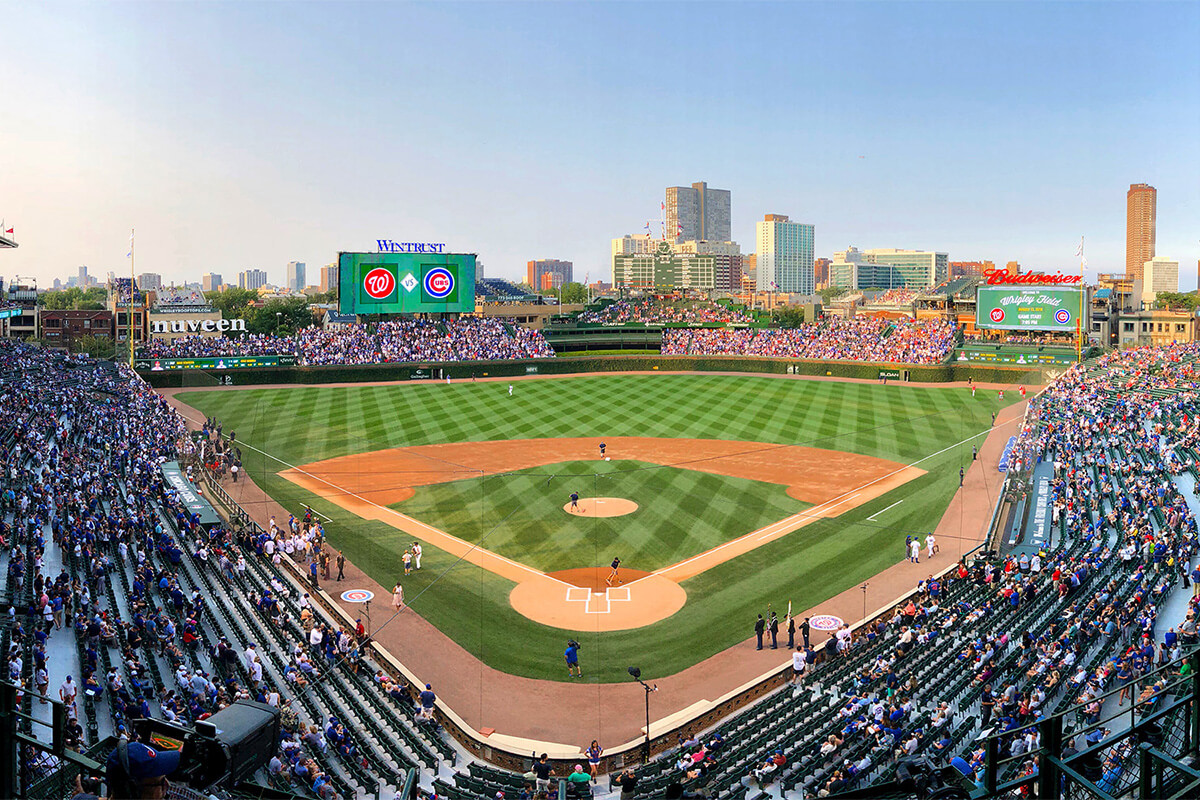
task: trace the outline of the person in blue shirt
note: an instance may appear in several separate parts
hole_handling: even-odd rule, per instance
[[[581,667],[578,662],[578,651],[579,645],[575,640],[570,639],[564,652],[564,656],[566,663],[569,677],[582,677]]]

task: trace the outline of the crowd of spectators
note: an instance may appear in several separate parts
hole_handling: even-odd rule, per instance
[[[17,698],[28,714],[34,705],[30,690],[61,699],[67,713],[65,746],[78,751],[97,742],[105,710],[115,737],[137,741],[136,720],[150,717],[189,726],[244,698],[279,707],[283,730],[265,770],[276,787],[327,800],[347,797],[346,776],[367,772],[393,781],[396,772],[364,738],[357,710],[334,715],[310,686],[332,671],[370,674],[361,652],[366,630],[334,623],[274,568],[284,558],[328,580],[334,557],[312,515],[277,525],[274,517],[261,533],[218,525],[204,526],[161,475],[165,460],[196,461],[185,469],[188,479],[198,478],[197,470],[239,462],[233,432],[222,438],[220,423],[207,421],[194,441],[180,416],[125,365],[110,365],[0,339],[0,443],[0,557],[10,609],[3,633],[4,677],[25,690]],[[417,699],[403,681],[376,671],[374,692],[418,715]],[[52,774],[58,766],[53,757],[22,747],[22,771],[31,780]],[[269,641],[255,639],[266,628]]]
[[[267,334],[248,334],[237,337],[181,336],[173,340],[153,339],[142,346],[141,355],[147,358],[177,358],[295,354],[302,365],[333,365],[408,362],[448,362],[470,360],[495,360],[554,357],[554,352],[540,332],[491,318],[465,317],[441,321],[401,319],[369,324],[351,324],[328,329],[313,327],[303,329],[293,336],[275,336]]]
[[[1074,335],[1070,336],[1046,332],[1044,333],[1020,334],[1012,333],[994,336],[983,336],[977,335],[964,337],[964,344],[993,344],[1052,345],[1075,345]]]
[[[1136,740],[1114,736],[1108,721],[1146,715],[1168,696],[1188,668],[1178,660],[1200,644],[1200,567],[1196,566],[1199,528],[1188,494],[1200,496],[1200,370],[1200,343],[1117,352],[1086,365],[1075,367],[1030,401],[1013,454],[1028,471],[1040,465],[1048,483],[1048,508],[1055,541],[1001,555],[985,551],[920,580],[910,598],[853,634],[845,627],[818,647],[801,644],[793,661],[795,696],[784,712],[805,718],[808,724],[785,728],[803,741],[799,747],[770,738],[738,763],[742,783],[804,782],[806,797],[834,795],[894,774],[899,759],[921,755],[981,782],[987,753],[987,735],[998,735],[1002,779],[1036,776],[1045,750],[1034,722],[1074,707],[1060,756],[1070,756],[1089,746],[1100,748],[1095,760],[1076,766],[1105,792],[1117,796],[1135,784]],[[692,767],[693,741],[669,754],[641,780],[678,780],[691,789],[720,789]],[[760,726],[734,720],[727,747],[741,750],[744,736],[756,736]],[[1174,590],[1185,590],[1186,608],[1161,618]],[[841,696],[834,712],[827,711],[829,691]],[[1137,702],[1137,712],[1121,710]]]
[[[695,300],[670,301],[656,297],[620,299],[598,311],[585,311],[579,315],[578,321],[582,323],[631,323],[654,324],[681,323],[724,323],[747,324],[752,319],[742,312],[711,301]]]
[[[889,289],[874,297],[867,305],[876,306],[911,306],[920,294],[917,290],[902,287]]]
[[[143,344],[139,350],[140,356],[146,358],[180,358],[249,356],[295,354],[297,345],[295,338],[274,336],[267,334],[242,334],[236,338],[223,336],[204,336],[196,335],[177,337],[172,340],[153,338]]]
[[[669,355],[741,355],[822,360],[845,360],[918,364],[935,364],[943,362],[955,344],[954,325],[945,319],[892,321],[874,317],[841,318],[833,317],[823,321],[806,324],[796,328],[770,328],[727,330],[703,330],[669,329],[663,332],[662,353]]]

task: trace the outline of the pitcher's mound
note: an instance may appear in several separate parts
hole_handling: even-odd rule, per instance
[[[601,497],[603,498],[581,498],[578,502],[578,508],[572,512],[570,502],[563,506],[563,510],[575,516],[598,517],[616,517],[632,513],[638,509],[637,503],[621,498]]]
[[[583,587],[602,593],[608,585],[605,581],[611,573],[611,568],[607,566],[598,566],[563,570],[547,573],[549,576],[578,587]],[[619,586],[627,584],[651,574],[642,570],[628,569],[622,565],[618,576],[620,583],[614,581],[613,586]]]

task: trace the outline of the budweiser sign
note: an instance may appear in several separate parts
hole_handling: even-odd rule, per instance
[[[987,281],[988,285],[1031,284],[1078,284],[1082,282],[1082,276],[1061,273],[1049,274],[1039,272],[1012,275],[1005,270],[998,270],[993,267],[982,272]]]

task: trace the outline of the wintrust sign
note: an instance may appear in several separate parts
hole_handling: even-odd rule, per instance
[[[1050,275],[1043,273],[1027,273],[1015,275],[1010,274],[1005,270],[999,270],[992,268],[984,271],[983,275],[986,279],[988,285],[1056,284],[1076,284],[1082,282],[1082,276],[1066,274],[1060,272]]]
[[[151,322],[152,333],[183,333],[246,332],[245,319],[228,320],[223,318],[218,320],[208,319],[184,319],[156,320]]]

